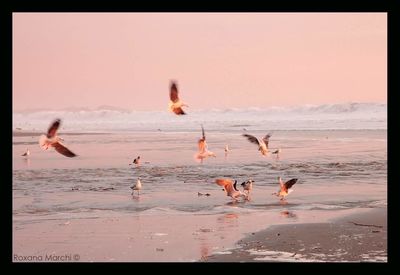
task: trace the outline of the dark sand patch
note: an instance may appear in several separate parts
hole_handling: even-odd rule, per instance
[[[347,216],[328,223],[293,224],[272,226],[265,230],[252,234],[238,242],[239,248],[219,254],[209,256],[205,261],[212,262],[258,262],[262,261],[269,262],[288,262],[286,261],[295,262],[344,262],[348,261],[355,262],[387,262],[387,208],[373,209],[367,213],[356,215]]]

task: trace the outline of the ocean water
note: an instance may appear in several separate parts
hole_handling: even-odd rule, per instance
[[[150,131],[159,130],[169,132],[181,131],[186,132],[197,132],[201,123],[207,126],[207,130],[216,130],[222,132],[241,132],[245,127],[248,131],[259,130],[263,131],[278,130],[317,130],[340,129],[387,129],[387,105],[375,103],[350,103],[342,104],[308,105],[304,106],[232,109],[188,110],[189,116],[174,116],[165,110],[159,111],[133,111],[108,107],[92,110],[81,110],[77,109],[58,111],[49,111],[44,110],[32,112],[13,112],[13,129],[19,128],[26,130],[42,131],[46,129],[53,118],[58,117],[64,120],[61,130],[68,131],[96,132],[103,131]]]
[[[111,217],[127,215],[158,216],[173,215],[223,215],[229,213],[252,215],[279,211],[283,208],[294,213],[315,213],[339,211],[348,209],[386,207],[387,199],[387,121],[385,104],[354,103],[339,105],[305,106],[286,108],[230,110],[198,110],[179,117],[167,112],[133,112],[110,110],[80,111],[49,111],[13,113],[13,211],[14,227],[53,219],[62,220]],[[61,118],[63,123],[59,135],[65,139],[64,143],[79,157],[67,158],[52,150],[42,151],[38,144],[39,134],[46,131],[51,121],[56,118]],[[235,178],[240,183],[250,178],[255,181],[250,202],[234,203],[215,183],[215,178]],[[257,146],[248,142],[242,135],[244,132],[259,137],[271,132],[270,148],[282,150],[278,158],[274,155],[262,156],[257,150]],[[299,178],[284,206],[272,193],[278,190],[277,176],[287,179]],[[197,141],[201,136],[201,123],[204,127],[209,148],[218,157],[205,159],[201,164],[194,158],[197,148]],[[131,194],[130,188],[140,176],[143,186],[140,196]],[[142,160],[140,166],[129,165],[139,154]],[[28,158],[20,156],[28,147],[32,155]],[[225,156],[224,147],[227,143],[232,150]],[[209,196],[198,196],[198,192],[211,194]],[[295,221],[303,221],[300,214]]]

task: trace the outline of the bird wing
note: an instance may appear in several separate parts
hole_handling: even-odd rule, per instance
[[[185,115],[186,114],[181,107],[176,107],[178,108],[174,108],[173,111],[175,114],[180,115]]]
[[[205,131],[204,130],[203,125],[201,125],[202,131],[202,139],[205,140],[206,139],[205,135]]]
[[[237,182],[235,179],[235,183],[234,181],[233,187],[235,191],[239,191],[237,188]]]
[[[297,181],[299,179],[293,178],[295,179],[292,179],[288,181],[284,184],[284,186],[287,190],[293,186]]]
[[[27,156],[27,155],[26,151],[22,156]]]
[[[51,138],[55,136],[58,129],[61,123],[61,120],[60,119],[56,119],[51,125],[48,130],[47,133],[47,138]]]
[[[76,154],[69,150],[69,149],[59,142],[57,142],[52,145],[54,148],[55,146],[55,150],[61,154],[68,157],[73,157],[77,156]]]
[[[247,138],[250,142],[255,144],[260,145],[258,139],[255,137],[251,135],[247,134],[243,134],[243,136]]]
[[[217,178],[216,183],[224,188],[227,193],[227,195],[232,194],[235,190],[233,185],[233,181],[229,179],[218,179]]]
[[[229,179],[216,179],[216,184],[217,184],[224,187],[229,184],[233,185],[233,181]]]
[[[232,183],[225,185],[224,187],[226,191],[228,196],[231,195],[236,191],[237,191],[234,187]]]
[[[267,147],[268,148],[269,139],[271,136],[271,134],[267,134],[262,140],[263,140]]]
[[[170,88],[170,100],[175,103],[175,102],[179,101],[178,92],[177,86],[175,82],[172,82]],[[176,113],[175,110],[174,112]]]

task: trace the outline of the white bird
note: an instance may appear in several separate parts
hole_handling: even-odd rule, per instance
[[[203,127],[201,124],[202,132],[202,138],[198,140],[198,152],[195,156],[196,158],[201,160],[201,161],[205,158],[209,157],[210,156],[216,157],[215,153],[212,153],[214,152],[208,150],[208,146],[206,141],[205,132]]]
[[[236,188],[237,180],[232,181],[231,179],[216,179],[216,184],[217,184],[223,187],[223,189],[226,193],[228,197],[229,196],[235,200],[239,200],[237,199],[240,198],[247,199],[247,195]]]
[[[230,151],[230,150],[227,144],[226,143],[224,150],[226,153]]]
[[[68,149],[65,145],[61,143],[62,138],[61,138],[57,135],[57,131],[60,126],[61,122],[61,120],[60,119],[56,119],[51,125],[48,130],[46,135],[41,135],[39,140],[39,144],[42,149],[46,150],[50,147],[54,147],[56,151],[65,156],[69,157],[73,157],[77,156],[77,155]]]
[[[246,134],[243,134],[243,136],[247,138],[250,142],[258,145],[258,149],[261,153],[264,156],[268,154],[268,145],[269,139],[271,136],[271,134],[267,134],[266,136],[261,139],[259,139],[254,136]]]
[[[284,183],[281,178],[282,177],[278,177],[278,180],[280,185],[280,189],[275,193],[272,194],[280,197],[281,200],[284,200],[287,195],[293,191],[294,190],[290,188],[297,182],[298,179],[295,178],[291,179]]]
[[[140,191],[142,188],[142,184],[140,180],[140,178],[138,178],[136,184],[130,187],[132,190],[132,194],[133,196],[134,190],[137,190],[138,191],[138,195],[140,195]]]
[[[23,155],[22,153],[22,156],[28,157],[30,154],[30,152],[28,148]]]
[[[224,149],[225,155],[226,157],[227,155],[230,150],[228,146],[228,144],[226,144]]]
[[[170,96],[169,109],[172,113],[173,112],[178,115],[183,115],[187,114],[183,111],[182,107],[184,106],[189,107],[189,106],[179,99],[178,92],[177,84],[173,81],[171,81],[170,88]]]
[[[242,186],[245,193],[247,193],[248,198],[250,196],[250,192],[252,189],[252,185],[253,187],[254,180],[250,179],[246,181],[241,184],[241,186]]]
[[[268,151],[268,147],[269,139],[271,136],[271,134],[267,134],[266,136],[261,139],[257,139],[257,138],[251,135],[247,134],[243,134],[243,136],[247,138],[250,142],[258,145],[259,146],[259,150],[263,156],[267,155]]]

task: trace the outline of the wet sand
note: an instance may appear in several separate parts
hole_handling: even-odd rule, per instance
[[[253,233],[236,243],[241,247],[208,257],[206,261],[211,262],[286,262],[387,262],[387,208],[373,209],[372,210],[361,214],[353,214],[325,223],[274,225],[267,229],[256,233]]]
[[[324,223],[323,212],[317,214],[315,218],[309,219],[304,223],[285,224],[291,220],[289,211],[287,218],[282,217],[282,221],[277,220],[267,227],[268,215],[261,216],[231,213],[222,215],[185,215],[179,214],[155,215],[122,215],[113,218],[113,214],[100,218],[90,217],[67,220],[52,218],[34,222],[27,220],[14,223],[13,238],[13,262],[93,262],[228,262],[268,262],[273,261],[284,262],[288,261],[305,262],[387,261],[387,243],[386,208],[368,210],[364,209],[358,213],[353,210],[339,214],[336,210],[333,218]]]

